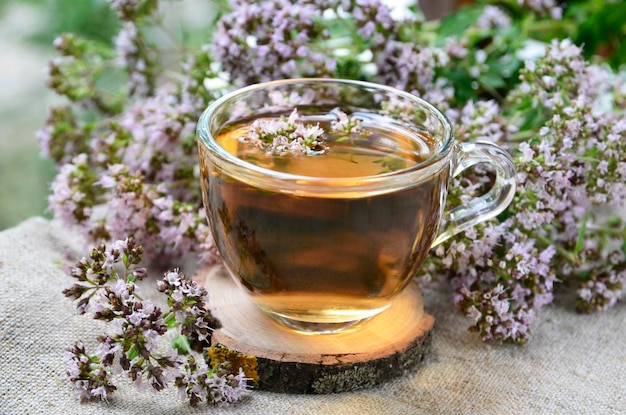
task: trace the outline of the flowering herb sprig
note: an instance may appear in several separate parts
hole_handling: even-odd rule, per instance
[[[626,282],[624,242],[624,225],[619,218],[599,214],[594,208],[602,206],[623,206],[626,195],[626,143],[625,139],[626,123],[618,113],[598,113],[594,108],[602,91],[600,68],[586,64],[581,55],[581,49],[567,40],[554,41],[547,48],[544,57],[528,63],[521,71],[521,83],[509,94],[510,104],[520,122],[514,130],[503,131],[493,119],[492,124],[497,134],[488,134],[495,141],[517,148],[516,157],[518,191],[514,202],[500,221],[479,226],[436,250],[441,259],[431,258],[435,269],[442,267],[448,270],[456,291],[455,302],[463,311],[474,319],[473,331],[479,332],[486,341],[505,340],[523,342],[527,339],[529,327],[539,309],[552,301],[556,285],[565,279],[580,282],[578,309],[582,311],[602,310],[616,303]],[[529,139],[524,138],[529,131],[536,131],[536,136]],[[529,122],[537,122],[540,128],[534,126]]]
[[[420,272],[424,276],[442,276],[451,284],[457,308],[470,317],[471,328],[486,341],[525,342],[539,310],[551,302],[559,285],[574,285],[580,312],[604,310],[623,298],[626,281],[626,228],[622,219],[613,215],[624,207],[626,174],[626,76],[617,69],[626,58],[621,38],[592,38],[598,27],[621,27],[626,12],[619,2],[531,0],[481,0],[438,21],[425,21],[418,10],[407,11],[402,19],[392,18],[392,10],[380,0],[357,1],[339,0],[311,1],[268,0],[234,1],[216,13],[218,21],[205,46],[180,43],[181,65],[178,71],[157,61],[164,53],[150,36],[163,25],[157,0],[108,0],[121,21],[120,32],[110,47],[66,33],[54,45],[59,55],[49,65],[47,83],[68,101],[52,109],[39,134],[44,154],[56,162],[60,173],[53,182],[49,205],[55,217],[80,229],[95,243],[133,236],[143,244],[147,258],[167,259],[194,251],[207,261],[219,261],[203,216],[194,139],[194,125],[206,106],[226,91],[250,83],[288,77],[315,76],[368,80],[397,87],[432,102],[448,115],[459,141],[488,140],[499,144],[511,153],[519,173],[516,197],[508,210],[496,218],[459,235],[438,247]],[[490,176],[473,171],[455,180],[447,200],[452,207],[484,192]],[[416,116],[398,103],[388,103],[389,114],[403,118]],[[107,389],[103,371],[84,381]],[[273,149],[288,152],[289,140],[278,139]],[[81,350],[77,345],[77,360],[87,364]]]
[[[353,116],[349,116],[344,112],[336,108],[330,111],[327,115],[334,118],[326,131],[319,123],[315,124],[305,123],[295,107],[289,117],[271,118],[258,118],[246,129],[244,134],[237,138],[241,141],[259,148],[268,156],[282,156],[289,155],[297,157],[304,155],[311,156],[324,154],[327,150],[326,141],[329,135],[333,135],[333,141],[338,142],[352,140],[356,137],[361,138],[370,132],[362,129],[362,120]]]
[[[189,280],[177,270],[169,271],[158,284],[159,291],[166,293],[169,311],[165,312],[151,302],[141,298],[136,282],[146,277],[146,269],[138,266],[142,259],[142,247],[132,238],[115,241],[109,249],[103,244],[93,249],[89,259],[83,258],[70,271],[70,275],[79,281],[63,292],[76,300],[79,313],[91,312],[94,319],[108,322],[108,332],[98,337],[98,344],[93,354],[87,353],[84,342],[78,341],[67,349],[68,377],[77,395],[81,400],[95,398],[108,399],[117,388],[112,381],[112,375],[125,372],[137,388],[160,391],[172,384],[179,389],[181,398],[186,399],[194,406],[201,402],[236,402],[249,388],[249,379],[258,379],[255,370],[255,359],[244,356],[237,356],[240,362],[245,362],[248,373],[224,360],[214,360],[212,366],[207,366],[203,359],[196,360],[191,351],[191,345],[209,344],[211,332],[220,325],[206,307],[207,291],[195,282]],[[159,342],[170,331],[178,332],[170,347],[165,347]]]
[[[210,339],[211,331],[216,328],[220,327],[219,322],[207,312],[206,303],[207,292],[205,288],[194,282],[190,282],[176,270],[165,274],[164,280],[158,281],[158,290],[168,296],[168,305],[173,313],[169,318],[173,317],[176,322],[181,325],[181,334],[187,337],[192,344],[200,344]]]
[[[335,134],[357,135],[363,133],[362,120],[354,116],[350,116],[344,112],[338,109],[336,109],[330,112],[338,118],[330,122],[330,131]]]
[[[240,139],[241,141],[249,143],[261,149],[268,155],[278,155],[282,156],[288,154],[296,156],[303,155],[316,155],[323,154],[326,149],[324,142],[324,131],[317,123],[316,125],[306,124],[301,121],[297,109],[294,109],[288,117],[273,118],[269,119],[261,118],[255,120]]]

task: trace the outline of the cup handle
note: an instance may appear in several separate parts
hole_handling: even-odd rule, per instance
[[[495,182],[490,190],[485,194],[472,200],[468,204],[456,207],[448,212],[444,212],[441,221],[438,234],[431,247],[433,247],[443,242],[458,233],[496,216],[506,209],[515,195],[516,185],[515,179],[516,173],[515,166],[509,154],[498,146],[488,142],[472,142],[470,143],[457,143],[455,147],[455,160],[452,178],[457,176],[470,167],[480,163],[487,163],[495,168],[496,175]]]

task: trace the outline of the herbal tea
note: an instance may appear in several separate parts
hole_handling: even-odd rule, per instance
[[[318,323],[338,323],[370,317],[389,306],[391,298],[406,285],[426,256],[437,233],[441,210],[441,195],[447,184],[448,168],[429,175],[411,187],[374,193],[360,192],[344,195],[330,191],[323,194],[297,194],[263,187],[250,180],[226,173],[213,163],[207,148],[200,146],[200,154],[205,204],[216,243],[230,271],[260,307],[285,318]],[[408,129],[386,117],[368,113],[347,115],[334,110],[327,113],[294,117],[266,117],[230,126],[214,138],[229,153],[256,166],[303,177],[353,178],[355,183],[372,176],[391,175],[399,171],[417,167],[431,156],[434,144],[431,137],[416,130]]]

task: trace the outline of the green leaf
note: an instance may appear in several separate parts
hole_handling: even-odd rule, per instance
[[[523,66],[523,62],[519,59],[513,55],[505,55],[497,60],[490,64],[491,69],[499,73],[501,77],[511,77],[519,72],[520,68]],[[519,82],[517,75],[511,81],[515,83]]]
[[[176,322],[176,317],[174,313],[168,313],[164,321],[165,325],[169,328],[173,327]]]
[[[597,156],[599,152],[599,150],[597,147],[593,147],[584,152],[584,157],[591,158],[593,158]]]
[[[608,60],[613,68],[617,69],[621,64],[626,63],[626,57],[624,53],[626,50],[626,42],[623,41],[623,36],[626,31],[626,2],[620,2],[602,1],[589,6],[591,9],[595,4],[595,8],[589,14],[582,12],[584,20],[579,24],[575,39],[575,43],[584,45],[583,53],[588,59],[595,55],[599,55]]]
[[[606,222],[607,226],[613,227],[613,228],[617,227],[621,227],[623,223],[623,220],[618,216],[614,215],[607,217]]]
[[[48,0],[39,2],[41,6],[41,11],[45,17],[40,26],[32,28],[31,40],[40,44],[50,45],[56,36],[61,33],[74,33],[85,38],[98,40],[110,45],[115,36],[120,23],[111,7],[105,1],[93,0]],[[7,4],[6,0],[2,0],[2,5]]]
[[[478,99],[477,90],[473,86],[473,80],[465,68],[459,67],[446,68],[438,73],[438,78],[448,79],[451,85],[454,85],[455,91],[455,95],[458,101],[455,103],[459,106],[463,106],[467,101]]]
[[[520,125],[520,130],[524,131],[527,130],[538,130],[540,126],[546,122],[547,118],[544,114],[541,108],[537,107],[536,108],[532,108],[526,111],[524,119],[521,126]]]
[[[180,334],[172,340],[172,347],[176,349],[180,354],[187,354],[190,352],[191,348],[189,341],[187,337],[181,334]]]
[[[589,212],[586,212],[583,218],[581,227],[578,234],[577,241],[574,251],[574,255],[579,255],[582,250],[584,246],[584,238],[586,231],[587,221],[589,217]]]
[[[128,360],[132,361],[134,359],[139,355],[138,350],[133,346],[129,351],[127,356]]]
[[[497,89],[505,86],[506,85],[502,78],[495,73],[485,73],[480,76],[479,81],[482,85],[490,88]]]
[[[619,69],[622,65],[626,64],[626,42],[620,41],[618,46],[612,56],[610,60],[611,66],[615,69]],[[626,33],[626,28],[622,30]]]
[[[142,16],[146,16],[154,14],[157,11],[158,7],[158,1],[156,0],[144,0],[144,1],[138,8],[138,15]]]
[[[438,44],[443,44],[447,38],[460,36],[464,31],[477,21],[483,12],[483,7],[464,7],[457,12],[449,15],[442,20],[438,30]]]
[[[347,57],[342,57],[337,60],[337,76],[341,78],[350,79],[363,80],[367,80],[367,76],[363,73],[362,69],[365,64],[352,56]]]

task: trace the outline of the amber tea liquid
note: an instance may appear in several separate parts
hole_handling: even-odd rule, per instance
[[[208,150],[200,146],[201,169],[206,169],[204,190],[205,204],[217,246],[232,274],[248,292],[252,300],[263,309],[284,319],[333,325],[368,318],[388,307],[392,298],[408,283],[427,254],[436,235],[442,209],[440,196],[449,179],[445,168],[411,186],[379,194],[353,193],[346,195],[328,193],[299,195],[281,192],[280,188],[269,189],[227,173],[212,163]],[[230,153],[256,166],[305,177],[354,178],[355,183],[367,176],[390,175],[402,170],[416,168],[431,156],[434,144],[429,136],[393,123],[381,116],[373,114],[351,114],[363,118],[363,134],[349,136],[328,134],[326,138],[327,152],[313,156],[269,156],[239,139],[253,120],[231,126],[216,137],[217,142]],[[328,130],[330,120],[323,114],[318,116],[308,114],[307,119]]]

